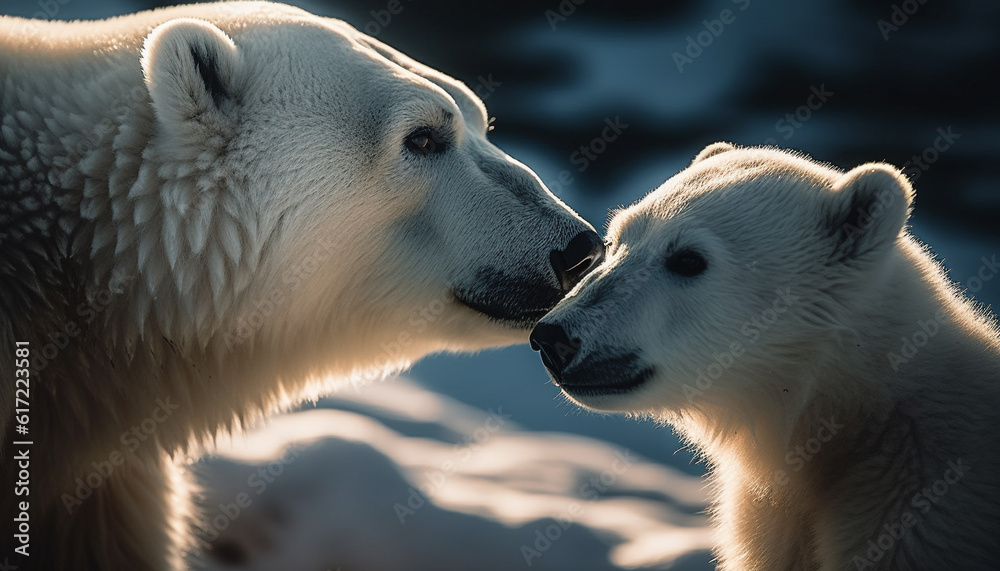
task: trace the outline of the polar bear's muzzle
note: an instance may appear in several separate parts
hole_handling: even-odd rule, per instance
[[[550,254],[550,262],[565,295],[592,269],[599,265],[603,260],[605,252],[604,243],[596,233],[588,230],[577,234],[567,245],[564,250],[553,250]]]
[[[480,269],[476,274],[475,286],[466,288],[455,288],[452,293],[458,302],[494,320],[519,329],[530,329],[547,313],[591,270],[600,264],[604,256],[604,245],[599,235],[590,230],[584,230],[570,240],[564,249],[551,251],[548,257],[553,274],[533,272],[529,269],[523,271],[489,268]]]
[[[530,334],[530,347],[539,352],[544,365],[554,383],[573,397],[603,396],[628,393],[645,384],[655,373],[654,367],[644,364],[638,355],[630,353],[607,357],[581,355],[582,341],[567,334],[564,328],[557,324],[539,323]]]

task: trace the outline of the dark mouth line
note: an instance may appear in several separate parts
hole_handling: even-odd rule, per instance
[[[561,388],[572,394],[591,396],[618,395],[632,392],[650,380],[655,374],[653,367],[647,367],[626,382],[622,382],[611,384],[599,384],[601,385],[590,384],[557,383]]]
[[[463,297],[457,292],[453,291],[452,295],[457,302],[462,305],[485,316],[495,322],[518,329],[531,330],[535,324],[551,310],[551,308],[543,309],[531,309],[520,312],[519,316],[499,315],[495,312],[495,306],[488,305],[467,299]]]

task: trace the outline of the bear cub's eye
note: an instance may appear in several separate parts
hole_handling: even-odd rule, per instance
[[[665,261],[666,268],[671,272],[684,277],[694,277],[704,272],[707,268],[707,262],[701,254],[691,249],[683,249],[670,254]]]
[[[414,131],[407,136],[404,142],[405,148],[412,153],[420,156],[424,156],[441,153],[446,149],[446,141],[432,129],[425,127]]]

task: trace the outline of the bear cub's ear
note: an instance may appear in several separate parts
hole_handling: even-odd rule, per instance
[[[885,251],[894,244],[906,225],[914,195],[914,190],[904,175],[893,166],[883,163],[869,163],[857,167],[846,173],[835,183],[829,197],[825,221],[830,235],[834,240],[834,259],[841,262],[847,262]]]
[[[718,142],[709,145],[697,154],[690,164],[692,165],[718,154],[735,149],[735,146],[726,142]]]
[[[205,136],[204,129],[217,131],[226,127],[232,117],[236,99],[239,53],[232,39],[216,26],[201,20],[185,18],[168,21],[156,27],[145,40],[141,64],[155,114],[160,124],[177,130],[180,135]]]

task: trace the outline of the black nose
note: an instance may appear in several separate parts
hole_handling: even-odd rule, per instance
[[[558,325],[539,323],[529,336],[530,345],[533,350],[539,351],[544,365],[556,376],[560,375],[569,365],[573,360],[577,353],[581,343],[579,339],[573,339],[569,338],[563,328]]]
[[[589,230],[580,233],[570,240],[565,249],[559,251],[554,249],[550,254],[550,261],[562,288],[566,292],[570,291],[590,270],[599,265],[604,256],[604,245],[599,235]]]

